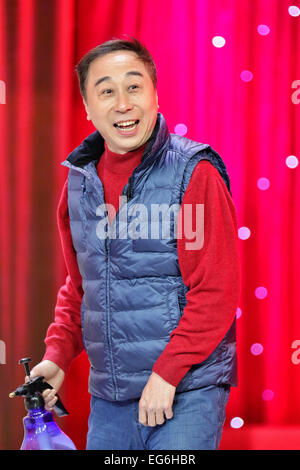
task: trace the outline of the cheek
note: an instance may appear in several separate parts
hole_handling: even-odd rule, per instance
[[[92,115],[97,116],[103,116],[104,114],[104,112],[103,107],[100,107],[96,105],[95,105],[91,107],[91,111]]]
[[[100,97],[96,96],[93,96],[93,97],[89,99],[89,103],[88,105],[90,113],[97,117],[97,115],[101,116],[105,113],[107,106]]]
[[[148,110],[149,114],[155,114],[157,111],[157,102],[155,96],[151,96],[150,98],[149,96],[148,106]]]

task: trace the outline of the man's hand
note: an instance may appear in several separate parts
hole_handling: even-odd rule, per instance
[[[168,383],[157,374],[152,372],[146,385],[143,390],[139,403],[139,421],[141,424],[153,427],[159,424],[163,424],[165,420],[165,417],[170,420],[173,416],[172,408],[176,387]]]
[[[42,393],[45,403],[45,410],[51,411],[57,400],[56,394],[61,386],[63,382],[65,375],[64,371],[58,366],[50,360],[44,360],[35,366],[30,372],[31,378],[38,376],[44,376],[46,382],[48,382],[54,389],[47,389]],[[25,380],[26,382],[29,380],[26,376]]]

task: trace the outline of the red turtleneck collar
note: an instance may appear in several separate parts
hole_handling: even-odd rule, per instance
[[[97,168],[98,175],[103,184],[105,203],[113,205],[117,213],[119,206],[119,198],[125,185],[127,184],[129,178],[136,167],[140,164],[146,144],[145,144],[137,149],[124,154],[120,154],[110,151],[105,142],[105,149],[98,163]],[[110,222],[111,222],[114,216],[114,212],[111,207],[108,207],[108,214]]]
[[[107,171],[111,173],[122,175],[127,174],[133,171],[140,162],[146,146],[146,143],[142,146],[137,149],[128,152],[124,154],[115,153],[110,150],[105,141],[105,150],[102,156],[101,156],[99,165]]]

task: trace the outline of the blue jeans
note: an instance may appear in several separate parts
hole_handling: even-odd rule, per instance
[[[225,419],[225,408],[229,397],[230,385],[218,386],[212,385],[198,389],[175,394],[173,405],[173,418],[153,427],[143,425],[138,421],[139,411],[139,399],[117,402],[112,402],[91,396],[91,411],[89,419],[89,428],[87,438],[87,450],[199,450],[218,449]]]

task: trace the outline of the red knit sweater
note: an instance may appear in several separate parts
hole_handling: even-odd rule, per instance
[[[186,296],[187,302],[177,328],[172,331],[169,342],[151,369],[172,385],[177,386],[192,365],[200,363],[208,357],[225,335],[235,316],[240,294],[240,260],[238,250],[237,225],[235,206],[226,186],[217,169],[208,160],[202,160],[196,166],[193,172],[187,189],[183,197],[181,211],[184,222],[185,204],[191,204],[194,210],[196,204],[204,204],[204,243],[201,249],[193,250],[187,249],[186,242],[192,242],[184,237],[183,225],[181,229],[182,237],[177,240],[178,259],[183,280],[189,290]],[[63,189],[57,212],[58,224],[67,271],[66,283],[59,289],[55,311],[55,320],[49,327],[45,340],[46,352],[43,359],[51,360],[66,372],[72,360],[83,350],[80,308],[83,293],[81,279],[70,230],[66,182]],[[97,168],[99,176],[104,185],[105,202],[112,204],[117,212],[119,203],[119,197],[133,170],[140,162],[145,146],[122,155],[111,152],[105,145],[105,151],[101,157]],[[109,213],[110,220],[114,215]]]

